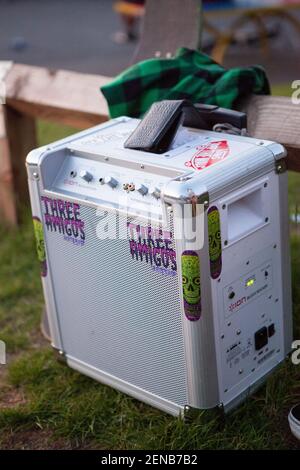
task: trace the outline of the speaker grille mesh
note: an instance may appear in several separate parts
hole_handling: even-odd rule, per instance
[[[96,235],[96,228],[99,218],[96,214],[96,209],[82,205],[80,210],[81,218],[85,223],[86,240],[84,246],[78,246],[64,239],[62,234],[45,230],[48,261],[51,271],[59,321],[64,349],[67,354],[96,368],[179,405],[185,405],[187,401],[183,338],[179,297],[179,289],[177,276],[169,276],[152,270],[151,264],[132,259],[128,240],[99,240]],[[116,220],[115,212],[108,212],[106,220],[108,224],[114,224]],[[134,221],[145,226],[145,221]]]

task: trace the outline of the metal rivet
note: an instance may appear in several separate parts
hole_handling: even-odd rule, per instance
[[[269,218],[267,216],[265,219],[266,224],[269,220]]]
[[[226,246],[228,245],[228,241],[226,239],[224,242],[225,247]]]
[[[237,330],[236,334],[239,335],[241,334],[241,330]]]
[[[274,243],[273,248],[276,249],[277,247],[276,243],[275,245]]]
[[[228,389],[226,389],[225,388],[224,393],[227,393],[228,391]]]
[[[223,334],[221,337],[221,339],[224,339],[225,335]]]
[[[222,209],[226,209],[226,204],[223,204],[222,207]]]
[[[105,161],[109,161],[109,157],[105,157]]]
[[[264,187],[265,189],[268,185],[268,183],[264,183]]]
[[[240,376],[243,372],[243,369],[240,369],[239,372]]]
[[[39,174],[37,172],[33,172],[33,177],[34,179],[38,179],[39,178]]]
[[[144,165],[142,163],[140,166],[141,169],[144,169]]]
[[[230,327],[231,326],[231,322],[228,322],[227,326]]]

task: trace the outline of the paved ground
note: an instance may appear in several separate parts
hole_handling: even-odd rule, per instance
[[[133,53],[135,45],[115,45],[111,39],[112,35],[119,27],[119,21],[112,9],[113,0],[0,0],[0,59],[11,59],[18,62],[46,66],[53,68],[64,68],[93,73],[99,73],[107,75],[114,75],[127,66]],[[299,59],[300,38],[289,26],[283,25],[281,35],[273,41],[271,53],[268,57],[264,57],[256,46],[232,47],[226,59],[226,66],[243,65],[255,63],[260,63],[266,67],[273,83],[284,83],[300,78],[300,63]],[[26,47],[21,48],[23,39]]]

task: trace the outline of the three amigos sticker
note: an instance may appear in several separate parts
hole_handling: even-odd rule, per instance
[[[209,252],[210,266],[210,271],[212,279],[216,279],[220,276],[222,269],[222,247],[221,238],[220,217],[218,209],[216,206],[212,206],[208,211],[207,215],[208,225]]]
[[[185,166],[193,168],[197,170],[201,170],[227,158],[230,153],[230,149],[227,140],[222,140],[220,141],[215,141],[207,143],[197,147],[196,151],[191,160],[185,162]]]
[[[199,320],[201,313],[201,294],[200,271],[200,262],[198,254],[196,252],[188,250],[183,252],[181,258],[182,280],[183,297],[184,305],[184,311],[186,316],[188,320],[193,321]]]
[[[81,207],[78,203],[42,196],[41,199],[44,222],[45,229],[49,232],[55,232],[61,234],[64,240],[72,243],[75,245],[83,246],[86,240],[85,227],[85,223],[81,216]]]
[[[47,273],[47,266],[46,255],[44,237],[43,226],[41,220],[37,217],[33,217],[34,235],[35,233],[36,246],[38,258],[39,262],[40,260],[41,271],[41,275],[42,277],[46,277]]]

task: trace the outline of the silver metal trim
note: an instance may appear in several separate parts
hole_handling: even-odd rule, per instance
[[[68,365],[79,372],[92,378],[102,383],[110,386],[139,400],[143,401],[147,404],[154,406],[174,416],[181,416],[183,412],[184,407],[178,405],[153,394],[120,379],[105,372],[98,370],[90,365],[76,359],[76,358],[66,355]]]

